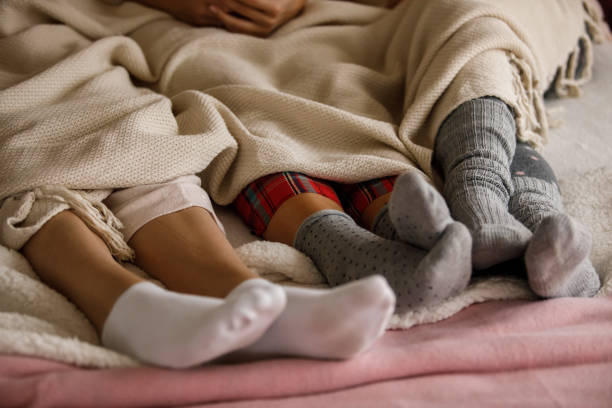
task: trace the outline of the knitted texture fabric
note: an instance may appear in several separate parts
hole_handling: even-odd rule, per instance
[[[0,124],[0,199],[49,184],[81,190],[111,189],[164,181],[186,174],[199,173],[212,199],[228,205],[245,185],[261,176],[288,169],[339,182],[355,182],[401,173],[416,166],[431,176],[431,151],[440,122],[460,103],[486,95],[494,95],[514,108],[520,137],[537,143],[546,139],[547,121],[540,96],[553,78],[559,95],[573,95],[590,74],[589,66],[577,80],[566,60],[574,58],[580,40],[590,46],[589,34],[600,40],[601,10],[595,0],[560,0],[541,2],[526,0],[405,0],[392,10],[349,2],[310,1],[302,14],[265,40],[212,28],[193,28],[164,13],[127,1],[117,7],[94,0],[5,0],[0,8]],[[16,249],[25,238],[17,225],[10,224],[11,213],[2,213],[2,244]],[[23,194],[11,208],[24,212]],[[106,230],[107,241],[117,242],[117,235]],[[129,256],[119,243],[115,252]]]

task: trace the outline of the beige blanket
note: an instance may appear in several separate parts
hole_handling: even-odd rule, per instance
[[[321,177],[348,182],[397,173],[416,166],[431,176],[429,162],[436,129],[447,113],[464,100],[494,94],[513,106],[517,112],[521,137],[539,143],[547,138],[547,119],[540,96],[554,77],[557,93],[575,95],[579,85],[590,77],[590,64],[578,80],[574,79],[578,42],[582,41],[590,57],[590,41],[584,28],[600,39],[600,11],[593,0],[405,1],[393,11],[345,2],[310,1],[303,15],[266,40],[231,34],[215,29],[187,27],[164,14],[129,3],[114,8],[93,0],[4,0],[0,6],[0,199],[18,194],[2,207],[0,238],[3,245],[17,249],[31,231],[24,221],[37,202],[80,207],[100,233],[113,219],[97,201],[108,189],[163,180],[200,171],[207,189],[218,203],[227,204],[246,183],[264,174],[282,170],[297,170]],[[131,360],[95,346],[97,339],[90,325],[70,303],[39,282],[17,254],[3,248],[0,270],[0,351],[37,355],[93,366],[132,364]],[[320,278],[307,259],[285,246],[256,242],[238,249],[245,261],[256,270],[302,284],[320,284]],[[408,316],[395,316],[394,328],[443,318],[478,300],[530,296],[520,284],[504,281],[472,285],[468,294],[433,311],[418,311]],[[98,196],[74,194],[48,185],[96,191]],[[121,249],[112,233],[106,241]]]
[[[580,80],[573,79],[578,45],[582,41],[590,55],[588,32],[599,39],[601,12],[595,0],[438,0],[434,1],[406,0],[393,10],[339,1],[311,1],[301,17],[284,26],[270,39],[261,39],[212,28],[194,28],[174,20],[167,15],[129,2],[117,7],[94,0],[4,0],[0,16],[0,90],[1,149],[0,154],[0,199],[44,185],[59,185],[74,189],[108,189],[162,181],[189,173],[201,173],[206,188],[216,202],[227,205],[248,182],[263,175],[283,170],[293,170],[332,180],[350,182],[399,173],[416,165],[430,176],[431,147],[440,122],[458,103],[485,95],[497,95],[516,109],[521,138],[539,142],[546,138],[547,122],[540,96],[558,71],[557,91],[570,94],[590,74],[589,65]],[[1,217],[3,244],[16,249],[25,242],[19,224],[32,204],[32,196],[21,195]],[[51,197],[51,201],[75,201],[58,192],[37,190],[34,198]]]

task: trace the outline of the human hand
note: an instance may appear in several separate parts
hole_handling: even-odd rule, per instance
[[[211,4],[209,7],[211,14],[220,21],[223,26],[230,31],[240,33],[253,35],[262,37],[266,37],[279,27],[300,13],[304,7],[307,0],[220,0],[222,4]]]
[[[387,3],[386,7],[389,8],[393,8],[403,0],[388,0]]]
[[[140,3],[150,7],[162,10],[172,15],[178,19],[193,25],[200,26],[223,26],[222,22],[212,13],[210,7],[213,5],[221,10],[229,11],[224,5],[222,0],[134,0]]]

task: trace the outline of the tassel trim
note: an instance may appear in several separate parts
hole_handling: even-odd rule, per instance
[[[89,228],[97,234],[105,242],[111,253],[118,261],[130,261],[134,259],[134,252],[126,243],[120,230],[123,226],[119,219],[100,201],[90,199],[81,191],[68,189],[62,186],[52,185],[37,188],[32,191],[37,199],[45,199],[67,204],[86,224]]]
[[[567,60],[560,64],[552,81],[552,88],[558,97],[579,97],[582,93],[581,87],[591,79],[593,62],[593,44],[603,42],[607,38],[611,38],[610,32],[604,20],[603,11],[597,0],[583,0],[585,27],[585,34],[580,37],[576,46],[571,52]],[[514,54],[509,52],[509,60],[515,69],[514,84],[517,97],[517,104],[516,117],[519,140],[530,144],[537,148],[549,142],[548,131],[551,126],[559,125],[556,121],[549,122],[550,112],[545,108],[543,92],[537,86],[537,81],[528,65]]]

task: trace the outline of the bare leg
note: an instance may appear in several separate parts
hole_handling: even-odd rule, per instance
[[[64,211],[51,219],[23,248],[23,253],[45,282],[71,299],[94,324],[105,346],[132,356],[149,363],[176,368],[194,366],[251,344],[263,334],[284,308],[285,296],[281,289],[258,279],[238,286],[224,300],[203,296],[194,296],[167,291],[134,275],[113,259],[104,242],[73,213]],[[228,254],[218,248],[216,241],[226,242],[223,236],[220,241],[214,234],[204,238],[199,246],[209,246],[218,252],[207,252],[208,266],[224,265],[223,258]],[[201,270],[194,283],[196,289],[203,286],[210,272],[214,283],[218,270],[209,268]],[[157,223],[169,222],[167,231],[181,230],[182,224],[174,225],[176,217],[162,216]],[[182,269],[176,269],[168,282],[186,282]],[[177,252],[167,255],[174,259],[186,259],[192,254],[177,247]],[[180,235],[184,242],[198,237],[183,230],[184,235]],[[165,233],[161,236],[171,239],[173,235]],[[191,272],[187,267],[186,274]]]
[[[136,250],[136,263],[152,276],[159,280],[170,289],[179,292],[224,298],[232,289],[245,280],[257,277],[239,259],[221,231],[206,210],[198,207],[191,207],[184,210],[156,218],[141,228],[128,243]],[[73,213],[66,211],[53,218],[24,247],[23,252],[43,281],[67,296],[89,317],[99,332],[109,311],[116,300],[128,287],[143,280],[127,270],[113,259],[103,241],[94,233]]]
[[[346,358],[365,350],[382,334],[393,309],[393,295],[387,284],[379,278],[366,281],[333,291],[321,291],[293,288],[284,288],[287,299],[286,308],[266,333],[255,343],[240,350],[250,357],[261,357],[273,354],[297,355],[321,358]],[[162,281],[171,289],[178,292],[223,297],[241,282],[259,277],[247,269],[237,256],[209,212],[200,207],[192,207],[153,219],[134,234],[129,244],[135,249],[137,263],[149,273]],[[333,201],[316,194],[303,194],[304,198],[294,197],[282,206],[288,217],[275,223],[272,232],[288,241],[294,238],[285,228],[298,228],[302,219],[322,208],[338,207]],[[324,316],[330,327],[323,330],[321,320]],[[310,338],[310,342],[295,341],[306,337]],[[351,324],[342,326],[338,323],[347,321]],[[347,317],[347,310],[351,310],[351,318]],[[355,304],[359,304],[360,310],[355,310]]]
[[[464,259],[463,252],[469,252],[465,246],[471,243],[467,231],[453,229],[435,251],[428,252],[412,247],[401,242],[383,239],[358,226],[334,201],[318,194],[303,193],[286,200],[273,215],[264,234],[265,239],[292,245],[310,257],[332,286],[337,286],[372,275],[381,274],[390,282],[398,297],[398,310],[402,311],[432,303],[439,302],[463,289],[467,283],[471,269],[469,259]],[[380,211],[389,197],[383,196],[369,204],[373,213]]]
[[[461,226],[455,226],[436,249],[428,252],[402,242],[383,238],[358,225],[350,216],[343,211],[331,185],[319,179],[312,179],[302,174],[289,172],[267,176],[252,183],[238,197],[235,205],[245,222],[266,239],[291,245],[308,256],[333,287],[373,275],[380,274],[388,280],[398,297],[398,310],[402,311],[428,304],[439,302],[463,289],[471,271],[470,259],[463,254],[471,243],[469,233]],[[357,213],[366,215],[358,221],[363,225],[372,224],[390,196],[382,194],[361,209],[363,200],[358,198]],[[349,186],[346,197],[354,196]],[[386,181],[382,180],[385,190],[390,190]],[[368,193],[368,197],[376,196]]]
[[[392,193],[387,193],[377,198],[368,205],[365,210],[361,216],[360,223],[365,228],[372,231],[374,226],[374,223],[378,215],[385,205],[389,202]]]
[[[164,283],[170,290],[185,293],[223,298],[234,288],[247,279],[258,278],[241,261],[208,211],[200,207],[189,207],[189,208],[156,218],[146,224],[134,234],[128,243],[136,251],[136,263],[152,276]]]
[[[319,194],[313,193],[304,193],[292,197],[282,204],[273,216],[263,236],[266,240],[283,243],[288,245],[293,246],[295,235],[303,221],[311,215],[319,211],[326,210],[344,211],[337,203],[330,199]]]
[[[365,279],[328,290],[318,290],[290,287],[284,287],[287,297],[287,306],[281,315],[261,339],[252,345],[241,350],[241,356],[250,358],[274,355],[296,355],[320,358],[348,358],[368,348],[384,331],[394,308],[394,294],[384,279],[379,276],[373,276]],[[282,243],[292,246],[297,232],[304,220],[317,213],[331,210],[337,213],[342,213],[342,209],[337,202],[321,194],[315,193],[303,192],[286,200],[276,209],[263,233],[265,239]],[[295,175],[286,175],[287,178],[296,178]],[[301,183],[309,183],[302,178]],[[308,337],[308,341],[301,340]]]
[[[100,333],[113,304],[124,291],[142,279],[131,273],[114,260],[104,242],[83,223],[78,216],[69,211],[64,211],[54,217],[37,233],[29,240],[22,250],[23,253],[43,281],[69,298],[83,311]]]

